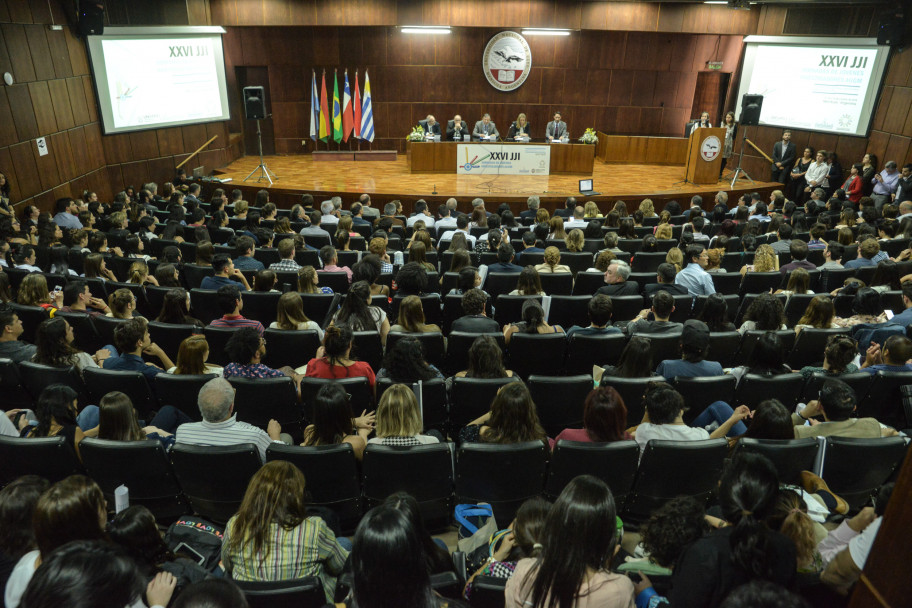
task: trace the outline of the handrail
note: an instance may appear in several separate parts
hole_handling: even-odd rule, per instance
[[[191,154],[183,161],[174,168],[179,169],[191,159],[202,151],[206,147],[216,139],[218,138],[218,135],[216,134]]]

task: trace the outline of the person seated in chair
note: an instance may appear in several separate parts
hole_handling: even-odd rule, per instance
[[[523,249],[518,255],[518,261],[522,262],[522,257],[524,253],[544,253],[544,249],[538,246],[538,242],[534,231],[530,230],[523,233],[522,237]]]
[[[897,435],[897,430],[888,427],[883,428],[880,422],[873,418],[853,418],[852,415],[858,405],[855,392],[848,384],[837,379],[828,379],[822,386],[818,399],[810,401],[801,412],[791,414],[796,439],[808,437],[829,436],[860,438],[872,438]],[[824,422],[811,420],[822,415]]]
[[[224,286],[235,286],[242,291],[248,291],[250,286],[247,280],[239,269],[235,268],[233,262],[228,254],[216,254],[212,260],[212,265],[214,276],[205,276],[201,282],[200,288],[206,290],[217,290]]]
[[[36,352],[36,346],[23,341],[19,339],[24,330],[22,322],[10,304],[0,304],[0,358],[8,358],[16,363],[30,360]]]
[[[118,371],[139,371],[151,382],[157,374],[174,367],[174,364],[165,352],[156,344],[152,342],[148,329],[148,323],[145,318],[136,317],[118,325],[114,331],[114,345],[121,354],[117,356],[112,356],[105,360],[103,369]],[[141,358],[143,354],[153,355],[160,360],[162,367],[146,362]]]
[[[251,237],[243,236],[236,239],[236,244],[238,255],[234,261],[235,268],[243,270],[252,270],[259,271],[265,269],[264,263],[254,258],[255,243]]]
[[[675,284],[685,287],[692,296],[711,295],[715,293],[715,288],[710,274],[706,272],[705,268],[708,264],[709,258],[708,254],[703,246],[698,244],[693,244],[686,247],[684,258],[688,265],[676,274]]]
[[[425,134],[429,134],[440,135],[441,131],[440,124],[438,123],[433,115],[428,115],[424,122],[421,123],[421,126],[425,133]]]
[[[718,362],[705,360],[709,348],[710,336],[709,328],[704,322],[690,319],[684,323],[681,336],[681,360],[664,360],[658,365],[656,372],[667,380],[671,380],[677,377],[691,377],[718,376],[723,374],[722,365]]]
[[[605,286],[599,288],[596,293],[610,296],[639,295],[640,291],[639,286],[635,281],[627,281],[631,271],[629,264],[622,260],[614,259],[609,265],[604,277]]]
[[[651,308],[642,310],[627,326],[628,335],[643,334],[667,334],[678,333],[683,330],[683,324],[669,321],[671,315],[675,309],[674,298],[670,293],[661,290],[653,298]],[[652,320],[648,319],[650,314],[654,316]]]
[[[280,369],[274,369],[261,363],[266,354],[266,340],[257,333],[255,328],[240,328],[232,334],[225,347],[225,351],[231,361],[224,369],[223,374],[225,378],[237,377],[250,379],[261,378],[291,377],[295,382],[298,393],[300,394],[300,383],[303,376],[294,372],[294,370],[287,366]]]
[[[465,315],[453,321],[451,331],[474,333],[500,333],[501,329],[497,321],[486,316],[486,304],[489,296],[479,288],[472,288],[465,292],[462,298],[462,307]]]
[[[216,297],[216,303],[223,316],[210,322],[210,326],[214,327],[225,328],[253,327],[261,336],[265,332],[264,327],[259,321],[251,319],[247,319],[240,314],[243,304],[242,296],[237,286],[233,285],[226,285],[218,289]]]
[[[912,340],[903,335],[893,334],[885,341],[882,348],[880,344],[872,342],[866,352],[866,356],[860,369],[872,375],[879,371],[894,372],[903,372],[912,371],[912,366],[909,362],[912,357]]]
[[[662,291],[666,292],[672,295],[687,295],[688,291],[685,286],[675,284],[675,279],[677,271],[674,265],[666,262],[659,265],[657,269],[657,283],[650,284],[646,284],[643,289],[645,296],[651,297]]]
[[[597,294],[589,300],[587,310],[590,321],[590,326],[584,327],[574,325],[567,330],[567,335],[568,339],[575,335],[589,335],[618,334],[622,333],[620,329],[609,325],[612,317],[613,308],[611,300],[609,296],[602,294]]]
[[[513,262],[515,258],[515,253],[512,244],[508,242],[502,242],[497,250],[497,262],[489,265],[488,272],[521,272],[523,267]]]
[[[446,135],[446,139],[450,141],[462,141],[464,136],[470,133],[468,125],[462,120],[461,116],[457,114],[452,121],[452,126],[448,126]]]

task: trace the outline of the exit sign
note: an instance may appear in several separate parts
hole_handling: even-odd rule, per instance
[[[723,62],[719,61],[715,62],[708,62],[707,61],[706,66],[708,70],[721,70],[723,65]]]

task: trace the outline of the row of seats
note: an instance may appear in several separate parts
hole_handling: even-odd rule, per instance
[[[0,358],[0,372],[8,404],[19,407],[30,407],[45,386],[54,383],[66,384],[75,390],[83,404],[96,403],[108,392],[117,390],[129,395],[141,418],[150,418],[153,411],[167,405],[175,406],[194,420],[201,419],[195,397],[203,384],[214,376],[158,374],[151,386],[141,373],[86,368],[82,379],[73,368],[54,368],[30,362],[14,363]],[[714,401],[748,405],[752,410],[763,400],[776,398],[790,410],[798,403],[815,399],[828,375],[816,374],[806,380],[799,373],[768,376],[747,374],[736,387],[736,378],[730,375],[674,379],[674,385],[689,406],[684,419],[689,423]],[[300,403],[291,378],[250,379],[230,378],[236,390],[235,409],[240,419],[265,429],[270,419],[275,419],[293,436],[300,437],[307,421],[312,420],[311,407],[319,389],[333,380],[310,378],[302,379]],[[521,379],[516,376],[510,378],[453,378],[450,388],[442,378],[421,383],[422,415],[425,428],[439,430],[446,435],[455,436],[460,428],[486,412],[498,390],[505,384]],[[569,376],[531,374],[525,377],[544,429],[553,437],[564,429],[582,426],[584,401],[592,386],[591,372]],[[873,375],[862,371],[840,377],[855,390],[858,400],[858,416],[875,418],[896,428],[912,428],[912,408],[903,406],[901,387],[912,383],[912,373],[880,371]],[[616,388],[627,406],[627,427],[638,425],[644,414],[643,396],[648,384],[661,378],[623,378],[605,375],[600,383]],[[356,408],[371,408],[376,401],[366,377],[340,379]],[[386,377],[377,381],[377,399],[394,382]]]
[[[273,444],[267,450],[267,460],[288,460],[304,472],[312,504],[329,508],[337,513],[344,529],[351,530],[363,512],[396,491],[405,491],[417,498],[424,520],[439,527],[447,525],[454,502],[490,502],[500,523],[511,521],[521,502],[538,495],[555,498],[569,481],[580,474],[593,474],[609,484],[626,525],[635,525],[668,500],[682,494],[706,500],[715,490],[730,449],[725,439],[701,441],[650,441],[640,458],[637,442],[625,441],[601,444],[558,441],[552,454],[541,441],[506,445],[475,443],[456,448],[448,443],[410,447],[368,445],[359,468],[350,444],[304,447]],[[178,444],[167,454],[158,441],[128,442],[86,439],[80,444],[81,464],[62,438],[25,439],[0,437],[0,458],[5,464],[2,485],[21,474],[37,474],[54,481],[84,470],[96,480],[112,504],[114,489],[122,484],[129,488],[131,504],[144,504],[163,521],[192,511],[222,524],[237,511],[249,481],[261,465],[259,453],[251,443],[227,447],[207,447]],[[893,474],[907,452],[903,437],[868,439],[830,437],[795,440],[741,440],[739,449],[763,453],[772,459],[785,483],[795,483],[801,470],[814,470],[856,510]]]

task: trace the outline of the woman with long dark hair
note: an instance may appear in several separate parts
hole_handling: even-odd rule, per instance
[[[623,399],[613,387],[605,385],[594,388],[588,395],[584,403],[583,414],[583,429],[566,429],[556,436],[555,441],[561,440],[598,443],[633,439],[625,430],[627,423],[627,411]]]
[[[652,355],[651,342],[647,336],[634,335],[628,341],[621,354],[617,366],[605,366],[604,375],[626,378],[647,378],[655,375]]]
[[[287,461],[277,460],[266,463],[251,479],[238,512],[226,524],[222,546],[222,561],[226,571],[233,579],[243,581],[280,581],[312,576],[320,577],[327,601],[332,602],[337,578],[342,572],[348,554],[322,518],[308,514],[306,498],[307,493],[304,475],[297,467]]]
[[[105,395],[99,403],[98,415],[99,419],[97,438],[120,441],[142,441],[146,439],[158,439],[167,450],[175,444],[174,434],[179,425],[193,421],[188,416],[173,406],[163,406],[146,427],[140,427],[136,412],[129,397],[122,392],[112,391]]]
[[[199,327],[203,327],[202,322],[189,315],[190,307],[190,298],[189,293],[184,289],[179,287],[171,289],[164,295],[162,308],[155,322],[183,325],[193,325]]]
[[[517,333],[540,334],[545,334],[564,333],[564,329],[559,325],[551,325],[546,322],[543,308],[537,300],[531,299],[527,299],[523,304],[521,311],[522,321],[506,325],[503,329],[505,343],[509,344],[513,334]]]
[[[426,361],[421,344],[417,339],[409,337],[402,337],[387,351],[384,361],[384,367],[377,373],[377,378],[389,378],[396,382],[408,384],[444,377],[440,370]]]
[[[56,317],[41,322],[37,328],[35,340],[36,352],[32,359],[34,362],[54,367],[75,367],[80,373],[87,367],[99,367],[111,354],[108,349],[101,349],[92,356],[75,348],[73,344],[75,338],[72,327],[67,320],[61,317]]]
[[[419,505],[416,499],[406,492],[396,492],[388,497],[384,502],[385,505],[401,511],[408,517],[421,542],[426,558],[427,570],[430,575],[448,572],[456,573],[454,563],[446,547],[439,544],[433,539],[426,529],[419,509]]]
[[[313,403],[312,423],[304,429],[302,446],[334,445],[347,442],[352,445],[356,458],[360,460],[366,446],[367,438],[375,425],[375,413],[364,410],[360,417],[354,417],[351,410],[350,397],[339,384],[327,384],[319,390]]]
[[[402,299],[399,306],[397,323],[390,328],[390,332],[411,333],[437,333],[441,332],[441,328],[435,324],[429,324],[425,323],[425,317],[421,299],[415,295],[409,295]]]
[[[310,360],[307,365],[306,376],[329,379],[360,377],[366,377],[373,391],[376,379],[374,372],[368,363],[351,358],[351,351],[353,343],[352,330],[346,325],[332,325],[324,331],[323,345],[317,352],[318,356]]]
[[[372,298],[370,285],[365,281],[358,281],[352,284],[340,308],[333,317],[332,325],[346,325],[353,331],[376,331],[380,333],[381,342],[385,343],[386,336],[389,331],[390,325],[385,312],[380,308],[371,304]]]
[[[459,433],[460,440],[464,442],[472,442],[506,444],[518,443],[530,441],[543,441],[550,442],[539,420],[536,408],[528,389],[523,382],[512,382],[501,387],[491,404],[490,411],[467,424]]]
[[[616,506],[611,491],[604,482],[592,476],[582,475],[572,480],[561,493],[548,514],[542,536],[543,551],[539,557],[520,560],[514,574],[507,583],[505,593],[508,608],[565,608],[578,607],[627,608],[633,604],[634,586],[628,577],[610,572],[610,563],[619,546]]]
[[[772,376],[786,374],[792,371],[784,362],[785,354],[781,339],[774,331],[768,331],[759,336],[750,355],[749,360],[746,366],[739,366],[732,370],[732,374],[739,383],[745,374],[750,374],[766,376]]]
[[[503,361],[503,352],[495,339],[488,335],[480,335],[473,342],[468,352],[468,360],[467,369],[456,373],[455,377],[493,378],[513,377],[513,372],[504,368]]]

